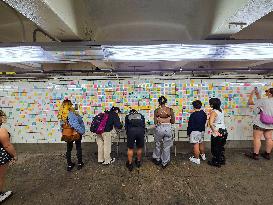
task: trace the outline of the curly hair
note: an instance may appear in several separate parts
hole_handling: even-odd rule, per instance
[[[162,96],[161,95],[158,99],[158,103],[161,105],[163,105],[167,103],[167,101],[166,97]]]
[[[74,110],[73,105],[71,101],[66,99],[66,100],[63,101],[61,105],[57,116],[59,120],[66,121],[67,121],[67,119],[69,112],[75,112],[75,108]]]
[[[0,117],[7,117],[6,113],[4,111],[0,110]]]

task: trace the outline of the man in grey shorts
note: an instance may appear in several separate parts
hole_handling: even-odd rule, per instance
[[[204,139],[204,132],[196,131],[192,131],[190,135],[190,143],[195,144],[199,144],[203,143]]]
[[[203,160],[206,160],[205,153],[204,149],[205,149],[203,142],[204,138],[205,125],[207,120],[207,116],[205,112],[201,109],[202,105],[201,101],[197,100],[192,103],[194,110],[194,111],[190,116],[188,124],[187,133],[190,139],[190,143],[194,144],[193,146],[193,150],[194,156],[190,157],[190,161],[196,164],[200,164],[200,160],[199,157],[200,155]]]

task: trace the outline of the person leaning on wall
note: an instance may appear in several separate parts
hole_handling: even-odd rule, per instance
[[[82,160],[82,151],[81,144],[82,136],[85,132],[85,126],[81,116],[79,114],[73,107],[72,101],[68,100],[64,100],[59,110],[58,117],[60,121],[62,133],[62,140],[67,142],[67,150],[66,154],[67,164],[67,171],[71,171],[75,165],[72,161],[71,158],[71,152],[73,148],[73,142],[75,142],[76,146],[77,153],[78,163],[77,169],[80,170],[84,165],[83,161]]]
[[[97,134],[98,155],[98,162],[104,165],[108,165],[112,164],[115,160],[115,158],[111,158],[111,152],[112,138],[113,132],[112,132],[114,128],[119,129],[123,128],[122,127],[118,113],[120,113],[121,112],[119,108],[117,107],[113,107],[109,110],[111,111],[106,111],[104,112],[108,114],[108,119],[105,126],[104,131],[102,134]]]
[[[158,165],[162,165],[162,168],[166,168],[169,164],[170,160],[170,150],[173,145],[172,126],[175,122],[175,119],[173,109],[166,106],[167,100],[164,96],[160,96],[158,100],[159,106],[154,112],[154,121],[156,126],[155,135],[155,148],[153,154],[153,160],[154,164]],[[163,142],[163,149],[161,149],[161,142]]]
[[[273,88],[271,88],[265,91],[267,98],[262,99],[260,93],[259,93],[257,88],[254,88],[249,97],[248,104],[251,105],[255,105],[256,116],[254,117],[253,124],[253,152],[251,153],[246,153],[246,156],[252,158],[250,159],[258,160],[259,158],[259,153],[261,145],[261,137],[264,136],[265,138],[266,143],[265,152],[261,154],[265,159],[270,160],[270,154],[272,150],[272,146],[273,120]],[[255,104],[253,99],[254,95],[255,95],[257,99],[256,103]]]
[[[221,103],[220,99],[216,98],[211,98],[209,101],[210,106],[213,110],[211,111],[208,123],[212,133],[211,136],[211,147],[212,159],[207,163],[212,166],[221,167],[221,165],[225,165],[226,158],[225,157],[225,150],[224,146],[226,143],[226,139],[227,141],[228,134],[224,121],[224,112],[221,108]]]
[[[7,129],[1,127],[1,128],[0,129],[0,203],[4,202],[6,200],[11,196],[12,196],[12,191],[9,191],[3,192],[4,180],[5,176],[9,163],[10,163],[17,160],[16,150],[15,149],[13,145],[11,144],[10,139],[10,134],[7,130]],[[2,126],[3,123],[6,123],[7,119],[6,115],[1,109],[0,111],[0,126]]]

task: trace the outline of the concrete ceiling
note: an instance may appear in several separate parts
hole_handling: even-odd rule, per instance
[[[118,44],[143,42],[194,41],[206,39],[273,39],[273,0],[148,0],[122,0],[116,1],[108,0],[3,0],[0,3],[0,42],[33,42],[33,32],[37,29],[42,30],[35,35],[37,42],[49,42],[53,39],[60,41],[78,41],[107,42]],[[68,71],[79,70],[110,69],[133,70],[137,67],[144,70],[179,70],[189,68],[197,71],[206,68],[214,70],[234,70],[242,68],[261,69],[266,68],[266,70],[273,68],[271,61],[217,62],[190,61],[168,62],[107,62],[95,59],[87,62],[62,63],[62,65],[12,64],[6,65],[21,71],[27,71],[35,69],[47,71],[70,70]]]

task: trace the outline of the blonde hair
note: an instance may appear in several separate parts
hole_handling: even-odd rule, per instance
[[[69,100],[64,100],[62,103],[57,116],[59,120],[66,121],[67,121],[67,119],[69,112],[74,112],[75,114],[75,108],[74,110],[73,105],[71,101]]]

